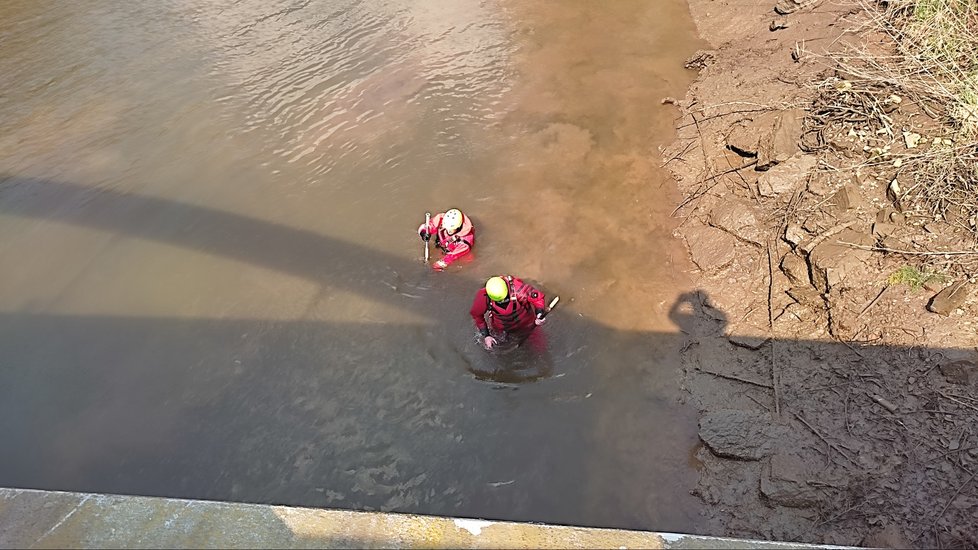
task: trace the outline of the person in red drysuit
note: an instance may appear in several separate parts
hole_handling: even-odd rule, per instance
[[[545,323],[546,306],[544,293],[515,277],[504,275],[490,278],[484,287],[476,293],[470,312],[477,328],[482,335],[484,347],[489,351],[499,342],[492,333],[514,338],[520,344],[527,339],[534,328]]]
[[[442,270],[461,257],[470,252],[475,240],[475,231],[470,219],[457,209],[451,209],[443,213],[439,213],[434,216],[426,223],[422,223],[418,230],[419,236],[427,242],[434,234],[436,246],[445,252],[445,256],[434,263],[433,268],[437,270]]]

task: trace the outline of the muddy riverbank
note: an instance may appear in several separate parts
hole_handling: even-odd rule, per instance
[[[906,178],[895,158],[923,141],[941,144],[940,126],[928,120],[923,107],[881,88],[879,101],[893,124],[888,133],[868,121],[825,114],[852,86],[835,68],[831,54],[849,45],[884,42],[863,29],[868,14],[859,7],[828,2],[691,0],[690,9],[702,37],[712,45],[686,62],[701,75],[682,101],[677,141],[663,151],[663,161],[677,177],[684,199],[674,213],[682,221],[676,233],[687,244],[700,290],[687,299],[683,365],[685,392],[700,411],[701,475],[696,494],[710,506],[713,533],[800,541],[893,546],[973,546],[978,540],[978,417],[974,281],[949,255],[891,252],[975,250],[973,239],[944,220],[922,219],[900,203],[890,182]]]

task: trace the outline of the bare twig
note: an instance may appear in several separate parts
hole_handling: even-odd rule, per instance
[[[776,339],[772,338],[771,341],[771,374],[775,405],[775,413],[780,419],[781,413],[781,400],[780,379],[780,372],[778,367],[778,363],[776,359],[776,343],[777,345]]]
[[[695,143],[695,140],[691,140],[690,143],[685,146],[681,151],[664,162],[659,167],[664,167],[674,160],[681,159],[689,150]]]
[[[728,375],[698,367],[694,370],[722,378],[747,384],[767,389],[774,390],[773,386],[764,383],[742,378],[732,375]]]
[[[890,286],[888,284],[883,287],[880,291],[862,310],[857,316],[856,319],[857,320],[863,316],[870,309],[877,303]]]
[[[872,246],[861,245],[844,241],[836,241],[840,244],[859,249],[864,250],[893,253],[904,255],[923,256],[949,256],[972,255],[978,255],[978,250],[966,251],[910,251],[894,249],[886,247]]]
[[[932,523],[932,526],[936,526],[947,510],[964,488],[974,480],[978,472],[971,475],[965,482],[961,484],[952,496],[950,497],[941,511]]]
[[[771,242],[768,241],[766,249],[767,254],[768,274],[767,303],[769,329],[773,330],[773,264],[771,248]]]
[[[939,390],[935,390],[938,394],[947,399],[967,408],[969,408],[973,410],[978,411],[978,407],[976,407],[947,394],[944,393]]]
[[[685,199],[672,211],[671,216],[690,203],[696,200],[710,191],[717,185],[723,181],[718,177],[753,166],[758,162],[754,160],[740,167],[727,170],[713,174],[696,183],[701,186],[711,179],[712,183],[702,190],[698,189]]]
[[[793,413],[795,417],[811,430],[811,431],[831,448],[837,452],[852,464],[858,467],[858,463],[850,457],[836,445],[827,440],[817,429],[810,424],[798,413]]]

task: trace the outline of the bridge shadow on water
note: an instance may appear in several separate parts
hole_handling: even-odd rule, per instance
[[[431,276],[420,263],[308,231],[198,205],[64,183],[9,177],[0,184],[0,215],[44,220],[166,244],[254,265],[321,284],[326,292],[352,292],[379,303],[410,311],[424,322],[387,324],[330,321],[87,315],[3,310],[0,322],[0,485],[6,486],[333,507],[692,532],[709,529],[694,496],[697,408],[774,409],[771,364],[780,368],[780,417],[802,449],[855,480],[847,489],[824,487],[837,501],[803,522],[811,533],[863,519],[894,484],[918,488],[919,521],[948,529],[973,509],[944,503],[978,466],[966,453],[949,452],[941,438],[956,430],[959,450],[978,444],[970,392],[945,382],[934,361],[974,357],[972,351],[803,340],[774,340],[749,350],[728,343],[723,313],[710,308],[704,292],[682,295],[671,309],[676,333],[623,331],[592,320],[564,302],[533,345],[504,354],[488,354],[477,346],[467,312],[472,295],[484,280],[467,271]],[[721,506],[735,506],[734,486],[713,488],[703,497]],[[936,460],[950,463],[926,480],[918,480],[923,464]],[[763,526],[729,525],[734,534],[770,536]],[[896,412],[881,409],[872,396],[895,401],[915,395]],[[771,516],[797,517],[798,509],[772,506]],[[885,455],[898,445],[900,461]],[[826,523],[849,505],[855,510]],[[833,402],[845,400],[845,416]],[[868,379],[875,391],[861,391]]]

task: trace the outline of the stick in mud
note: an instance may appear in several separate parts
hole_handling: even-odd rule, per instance
[[[898,409],[896,405],[891,402],[880,396],[875,394],[871,394],[867,393],[867,396],[890,412],[891,413],[896,413]]]
[[[849,462],[858,467],[860,465],[842,451],[839,447],[835,445],[828,440],[815,428],[810,424],[798,413],[793,413],[796,418],[800,421],[832,449],[848,460]]]
[[[716,376],[721,378],[739,382],[755,386],[772,390],[775,388],[771,385],[746,379],[731,375],[727,375],[706,369],[696,367],[695,370],[699,372]]]
[[[973,255],[978,255],[978,250],[968,251],[909,251],[877,246],[869,246],[843,241],[837,241],[839,244],[858,249],[879,252],[884,252],[904,255],[919,256],[940,256],[945,255],[950,256]]]

